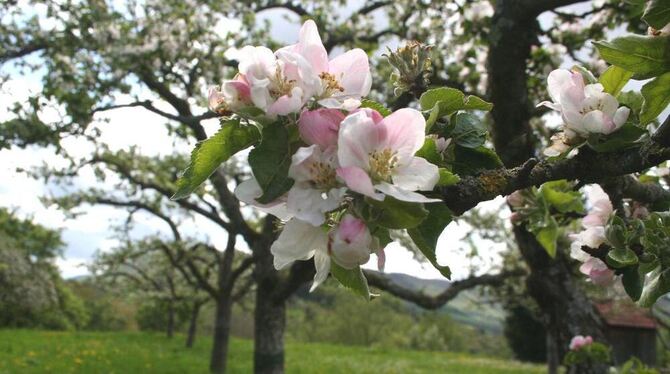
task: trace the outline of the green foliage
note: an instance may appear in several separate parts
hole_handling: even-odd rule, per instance
[[[603,364],[611,362],[611,348],[599,342],[594,342],[575,350],[570,351],[564,356],[563,364],[567,366],[573,366],[583,364]]]
[[[607,136],[597,135],[592,136],[587,142],[590,148],[600,153],[612,152],[636,145],[637,143],[643,135],[647,134],[646,130],[628,122],[615,132]]]
[[[662,29],[666,25],[670,23],[670,3],[666,0],[653,0],[649,1],[642,17],[643,20],[650,26],[656,29]]]
[[[221,129],[213,136],[197,144],[191,154],[191,161],[189,165],[177,182],[177,190],[172,198],[173,200],[185,198],[197,188],[224,162],[238,152],[249,147],[258,141],[259,137],[259,133],[256,127],[249,125],[241,124],[239,119],[226,120],[221,123]]]
[[[416,227],[427,217],[428,213],[423,204],[407,202],[398,200],[390,196],[386,196],[383,202],[367,198],[366,201],[369,204],[366,216],[366,221],[389,229],[404,229]]]
[[[448,279],[451,277],[451,271],[449,267],[440,265],[437,260],[436,255],[436,248],[439,237],[446,227],[452,221],[452,215],[448,208],[443,203],[434,203],[432,204],[427,204],[428,215],[421,224],[414,228],[409,229],[408,232],[415,244],[434,267],[440,271],[440,273]]]
[[[454,147],[454,156],[453,171],[460,175],[475,175],[485,170],[492,170],[501,168],[503,164],[497,154],[492,150],[482,146],[475,148],[469,148],[456,145],[458,146]]]
[[[439,179],[437,185],[439,187],[443,187],[452,185],[456,184],[460,181],[460,177],[457,175],[443,168],[439,168]]]
[[[630,79],[632,77],[633,73],[617,66],[611,66],[600,76],[598,81],[603,85],[604,91],[616,97],[621,91],[626,84]]]
[[[140,305],[135,316],[137,324],[140,330],[145,331],[166,331],[168,324],[170,301],[162,299],[155,299],[153,300],[145,300]],[[188,321],[190,309],[188,304],[173,301],[174,312],[174,326],[175,330],[181,329]]]
[[[391,110],[387,108],[380,103],[373,100],[367,99],[362,99],[361,102],[360,108],[369,108],[375,110],[380,113],[383,117],[385,117],[391,114]]]
[[[249,154],[248,160],[254,175],[264,193],[257,200],[260,204],[272,202],[290,189],[294,182],[288,175],[292,155],[295,150],[291,145],[290,135],[288,130],[282,123],[274,123],[263,128],[261,142]]]
[[[346,269],[340,266],[336,262],[332,261],[330,271],[334,278],[337,279],[340,284],[366,299],[369,300],[371,296],[367,280],[359,267],[352,269]]]
[[[663,74],[670,70],[670,37],[666,36],[650,36],[628,35],[616,38],[610,41],[604,41],[594,42],[602,58],[606,60],[610,64],[618,66],[626,70],[633,72],[636,79],[645,79]]]
[[[642,105],[640,116],[640,120],[643,125],[650,123],[660,115],[670,103],[670,72],[660,75],[644,85],[641,90],[644,101]]]
[[[428,90],[422,94],[419,100],[422,111],[431,111],[427,123],[427,131],[435,124],[438,119],[456,112],[460,110],[477,110],[490,111],[493,105],[475,96],[467,96],[459,90],[448,87],[443,87]]]
[[[446,138],[451,138],[453,142],[463,147],[475,149],[483,145],[486,139],[487,130],[485,125],[481,119],[471,114],[465,113],[459,113],[452,116],[450,123],[448,127],[451,131],[442,134]]]

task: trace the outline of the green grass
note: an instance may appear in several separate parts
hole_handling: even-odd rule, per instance
[[[190,350],[184,349],[181,335],[170,341],[162,335],[136,332],[110,333],[80,332],[57,332],[18,330],[0,330],[0,374],[29,373],[116,373],[120,374],[135,373],[207,373],[210,341],[208,337],[201,337],[194,348]],[[321,344],[287,343],[287,373],[464,373],[468,374],[487,373],[542,373],[546,370],[541,366],[453,353],[409,351]],[[233,338],[229,355],[229,373],[250,373],[252,368],[252,341]]]

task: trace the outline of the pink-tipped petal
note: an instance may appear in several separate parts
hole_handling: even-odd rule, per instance
[[[301,114],[298,124],[301,137],[306,143],[319,145],[324,149],[337,144],[339,127],[345,116],[340,110],[323,108],[314,110],[304,110]]]
[[[351,190],[380,201],[384,199],[384,195],[376,192],[369,176],[363,169],[353,166],[351,167],[342,167],[337,169],[337,174]]]

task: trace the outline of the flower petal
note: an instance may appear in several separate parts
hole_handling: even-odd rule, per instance
[[[278,270],[280,270],[297,260],[306,260],[312,257],[316,251],[327,251],[327,235],[320,227],[316,227],[294,218],[287,222],[278,238],[271,246],[271,252],[274,257],[274,267]]]
[[[353,166],[367,170],[369,167],[369,157],[370,153],[377,149],[381,141],[385,136],[385,127],[375,124],[372,118],[365,112],[360,111],[349,115],[341,122],[338,138],[338,159],[340,167],[353,167]]]
[[[401,189],[394,185],[384,182],[381,183],[374,186],[378,191],[402,201],[411,202],[422,203],[441,202],[441,199],[435,199],[426,197],[418,193]]]
[[[345,183],[349,189],[380,201],[384,199],[384,195],[375,192],[372,181],[366,171],[358,167],[352,166],[351,167],[337,168],[337,174]]]
[[[330,258],[326,251],[316,251],[314,256],[314,260],[316,272],[312,286],[310,288],[310,292],[312,292],[321,284],[326,280],[329,274],[330,270]]]
[[[388,148],[396,152],[399,164],[406,164],[423,145],[425,140],[425,120],[423,116],[419,111],[413,109],[405,108],[394,112],[382,120],[380,124],[386,128],[386,132],[381,140],[380,148]]]
[[[234,193],[238,200],[253,206],[259,210],[283,220],[289,220],[292,216],[287,210],[285,202],[280,199],[274,202],[267,204],[261,204],[256,201],[257,198],[261,196],[263,192],[256,179],[252,177],[248,180],[244,181],[237,186]]]
[[[348,51],[334,58],[329,64],[329,73],[335,76],[338,82],[342,87],[344,91],[333,96],[346,96],[363,97],[369,94],[372,82],[370,69],[368,59],[368,55],[361,49],[356,48]]]
[[[420,157],[413,157],[408,164],[403,165],[397,169],[392,177],[393,183],[400,188],[409,191],[428,191],[432,190],[439,180],[439,170],[437,166]]]

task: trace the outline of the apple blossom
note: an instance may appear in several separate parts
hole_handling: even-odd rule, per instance
[[[340,124],[345,116],[339,109],[320,108],[315,110],[305,110],[302,112],[298,122],[298,126],[301,137],[308,145],[317,144],[324,149],[337,144],[338,132]]]
[[[313,20],[308,20],[301,27],[298,43],[282,48],[278,52],[287,52],[300,55],[310,64],[313,71],[318,77],[320,82],[311,93],[315,96],[319,104],[325,107],[352,110],[359,106],[361,97],[367,96],[370,91],[372,80],[367,54],[363,50],[358,48],[350,50],[329,61],[327,52],[318,33],[317,27]]]
[[[243,75],[238,74],[233,80],[224,81],[219,92],[218,87],[211,87],[209,90],[209,109],[218,113],[224,113],[230,111],[234,111],[251,104],[251,97],[249,84]]]
[[[270,249],[274,259],[274,266],[278,271],[290,265],[295,261],[300,260],[307,260],[314,257],[316,273],[310,292],[317,288],[322,282],[326,280],[330,270],[330,258],[328,254],[328,237],[327,233],[323,228],[312,225],[298,219],[293,218],[287,222],[277,240],[272,244]]]
[[[295,182],[287,194],[287,208],[295,217],[308,222],[316,226],[323,224],[325,220],[324,214],[335,209],[340,206],[347,189],[339,184],[336,177],[337,161],[336,149],[331,147],[323,151],[317,144],[309,147],[301,147],[292,157],[292,162],[288,174]]]
[[[239,51],[239,71],[249,84],[251,100],[255,106],[261,109],[270,116],[283,115],[299,112],[309,98],[308,94],[314,90],[314,86],[318,83],[317,78],[309,63],[301,55],[284,51],[278,51],[276,55],[269,49],[265,47],[246,46]]]
[[[631,110],[626,107],[619,107],[618,102],[613,96],[603,91],[603,87],[600,83],[585,85],[583,77],[580,73],[558,68],[550,73],[548,79],[548,90],[553,102],[544,101],[538,105],[548,107],[561,113],[565,126],[565,132],[568,142],[578,137],[586,138],[591,134],[611,134],[620,128],[626,121]]]
[[[346,213],[339,224],[330,234],[329,251],[335,261],[341,266],[347,269],[351,269],[359,265],[367,263],[369,259],[373,242],[372,236],[364,221]]]
[[[604,286],[612,283],[614,279],[614,272],[601,260],[594,257],[582,250],[583,245],[590,248],[598,248],[602,244],[606,242],[605,230],[605,226],[613,212],[613,207],[607,195],[598,187],[594,187],[589,193],[589,199],[592,203],[587,215],[582,220],[582,227],[585,229],[578,233],[569,236],[572,240],[571,247],[571,257],[583,263],[580,267],[580,272],[588,276],[594,284]]]
[[[570,350],[575,351],[593,343],[593,340],[591,336],[587,336],[585,337],[581,335],[577,335],[572,338],[569,347]]]
[[[412,109],[401,109],[382,119],[372,114],[373,111],[360,111],[349,115],[341,122],[338,143],[338,159],[340,167],[337,171],[337,175],[342,178],[351,190],[381,201],[387,194],[399,200],[413,202],[433,202],[439,200],[428,198],[414,191],[431,191],[439,179],[438,167],[421,158],[413,156],[423,145],[425,137],[425,120],[421,113]]]

